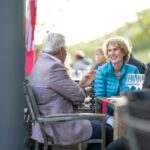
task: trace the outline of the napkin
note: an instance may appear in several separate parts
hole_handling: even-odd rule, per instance
[[[107,104],[109,100],[105,98],[106,99],[102,99],[102,114],[107,114]]]

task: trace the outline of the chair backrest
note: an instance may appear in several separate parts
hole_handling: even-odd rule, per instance
[[[53,140],[49,135],[48,137],[45,131],[43,126],[43,122],[41,121],[40,121],[42,117],[43,116],[40,116],[39,110],[37,105],[36,98],[34,94],[34,92],[31,87],[26,81],[24,84],[24,88],[26,100],[27,105],[30,112],[30,113],[32,120],[33,121],[35,121],[39,124],[40,128],[44,141],[44,150],[47,150],[49,140],[50,142],[51,140],[51,145],[55,144],[54,143]],[[100,139],[96,139],[87,141],[85,143],[102,143],[102,150],[105,149],[105,129],[106,117],[104,116],[100,116],[97,118],[103,118],[102,125],[102,137],[104,138]],[[54,115],[50,116],[49,114],[49,118],[44,118],[45,120],[50,118],[51,117],[54,122]],[[78,114],[78,119],[81,119],[80,116],[82,117],[82,115]],[[94,118],[93,119],[97,116],[96,115],[95,113],[95,117],[93,116]],[[88,119],[86,118],[81,118],[84,119]],[[66,115],[66,119],[67,121],[67,117]],[[74,119],[76,118],[74,115]],[[65,118],[65,114],[64,117],[62,118]],[[89,116],[87,115],[88,116],[83,116],[85,117]],[[91,116],[90,114],[89,117]],[[60,118],[61,120],[61,115]],[[71,121],[71,116],[70,119]],[[79,145],[81,144],[80,142]],[[85,142],[81,142],[83,143]]]
[[[36,99],[33,91],[32,90],[32,89],[29,84],[25,82],[24,84],[24,88],[26,100],[27,105],[31,115],[33,121],[37,121],[37,118],[40,117],[39,111],[38,108],[36,101]]]
[[[131,150],[149,150],[149,146],[150,136],[150,98],[150,91],[148,90],[141,90],[143,91],[138,91],[130,93],[127,96],[128,101],[128,105],[126,106],[122,112],[123,120],[124,124],[126,125],[127,133],[127,138],[129,139],[129,143],[131,148]]]

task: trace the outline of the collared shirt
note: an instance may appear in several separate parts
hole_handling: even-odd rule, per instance
[[[106,123],[109,124],[113,129],[114,127],[114,117],[109,115],[107,115],[107,118]]]
[[[43,54],[48,56],[55,60],[56,62],[61,63],[61,61],[59,59],[52,55],[47,53],[43,53]]]

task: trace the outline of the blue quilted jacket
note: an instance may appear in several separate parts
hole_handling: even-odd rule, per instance
[[[128,64],[124,64],[121,70],[120,79],[118,80],[119,79],[115,76],[111,61],[101,66],[97,69],[96,76],[94,83],[94,89],[95,97],[102,98],[114,96],[118,96],[123,94],[124,93],[129,91],[129,87],[127,87],[126,82],[126,80],[127,74],[132,73],[139,73],[138,69],[134,66]]]

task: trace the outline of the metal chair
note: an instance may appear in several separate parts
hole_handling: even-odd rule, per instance
[[[82,146],[82,144],[97,143],[101,143],[101,149],[104,150],[105,150],[105,130],[106,120],[106,116],[102,114],[85,113],[67,114],[52,115],[44,116],[44,117],[40,115],[36,101],[34,94],[30,85],[25,82],[24,84],[24,88],[26,100],[27,105],[30,112],[30,113],[32,120],[33,123],[36,122],[39,124],[40,128],[44,141],[44,145],[43,149],[46,150],[48,150],[48,146],[49,147],[53,148],[51,147],[55,146],[54,142],[52,145],[51,143],[53,142],[49,142],[48,136],[47,135],[44,129],[43,125],[45,122],[62,121],[76,120],[83,119],[98,119],[102,121],[102,137],[103,138],[99,139],[90,140],[79,143],[79,150],[81,150]],[[38,150],[38,143],[36,140],[35,149],[36,150]]]
[[[133,150],[149,150],[150,132],[150,94],[150,90],[140,90],[142,91],[138,91],[130,93],[127,96],[128,101],[128,105],[125,107],[124,108],[121,113],[122,113],[123,123],[125,124],[126,130],[126,135],[129,142],[130,149]]]
[[[79,112],[86,112],[95,113],[96,111],[95,99],[94,90],[94,80],[91,85],[91,86],[86,88],[86,95],[87,95],[86,99],[88,99],[88,100],[81,104],[78,108]]]

